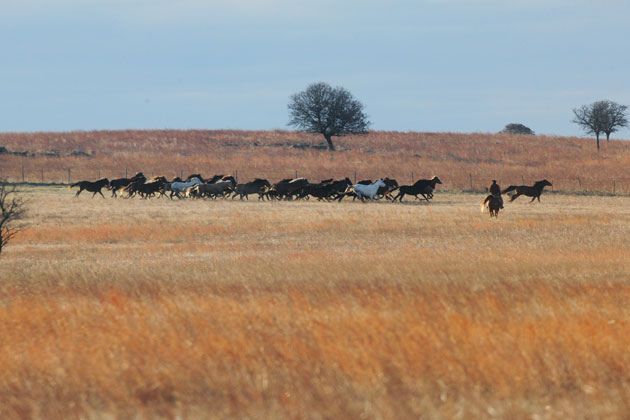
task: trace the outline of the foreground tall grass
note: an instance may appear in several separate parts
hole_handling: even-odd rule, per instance
[[[543,194],[543,204],[509,203],[497,221],[479,213],[480,196],[437,193],[433,204],[260,203],[72,198],[68,189],[29,189],[29,226],[0,259],[0,418],[40,417],[165,415],[191,417],[415,418],[420,417],[465,418],[624,418],[630,410],[630,199],[619,197],[591,198]]]

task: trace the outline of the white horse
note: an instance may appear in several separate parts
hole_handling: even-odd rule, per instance
[[[369,185],[357,184],[353,186],[354,191],[358,198],[362,200],[365,198],[373,199],[377,194],[379,188],[386,186],[385,182],[381,179],[380,179]]]
[[[202,182],[198,177],[194,177],[188,181],[184,182],[174,182],[170,183],[171,199],[174,194],[179,197],[179,194],[187,189],[196,185],[202,184]]]

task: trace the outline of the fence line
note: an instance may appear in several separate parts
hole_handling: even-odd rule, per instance
[[[93,180],[105,177],[112,179],[131,176],[140,171],[135,168],[126,167],[117,171],[105,171],[100,168],[79,170],[74,168],[48,169],[43,167],[37,168],[26,168],[23,164],[16,172],[8,172],[0,167],[0,180],[5,180],[12,183],[34,183],[67,185],[84,179]],[[551,178],[554,185],[549,188],[553,191],[564,191],[590,193],[602,193],[620,195],[630,194],[630,177],[618,177],[611,179],[600,179],[578,177]],[[310,179],[314,182],[320,181],[319,177],[298,169],[254,171],[256,170],[228,169],[214,173],[232,174],[240,182],[245,182],[257,177],[267,178],[274,182],[281,179],[303,177]],[[443,189],[475,192],[480,191],[485,191],[490,184],[494,175],[473,174],[469,172],[468,177],[455,179],[443,179],[444,183]],[[354,169],[349,173],[342,171],[335,171],[327,177],[334,178],[341,178],[348,177],[353,183],[365,179],[377,179],[377,174],[367,172]],[[387,174],[378,174],[378,177],[388,177],[397,179],[400,185],[413,183],[419,174],[413,171],[406,173],[398,171]],[[209,176],[207,172],[197,169],[181,168],[166,175],[170,179],[178,176],[182,179],[190,174],[200,173],[205,176]],[[511,180],[510,184],[533,184],[534,180],[528,180],[523,175],[517,180]],[[162,172],[158,171],[150,172],[144,171],[145,175],[149,177]],[[508,183],[504,181],[501,184],[503,188],[508,187]]]

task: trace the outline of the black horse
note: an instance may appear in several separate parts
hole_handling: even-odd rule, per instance
[[[412,185],[402,186],[398,188],[399,192],[393,199],[394,203],[397,199],[402,203],[402,198],[406,195],[412,195],[418,198],[418,195],[422,195],[428,203],[430,196],[432,199],[432,194],[437,184],[442,184],[441,180],[436,176],[429,180],[423,179],[419,180]]]
[[[76,198],[83,190],[86,190],[93,193],[92,199],[98,192],[104,199],[104,196],[100,190],[109,186],[109,180],[106,178],[104,178],[93,182],[91,181],[81,181],[70,185],[70,188],[78,186],[80,188],[75,195]]]
[[[117,198],[117,192],[123,189],[133,182],[140,179],[144,182],[146,178],[142,172],[137,172],[133,177],[129,178],[124,178],[114,179],[110,181],[109,185],[109,189],[111,190],[113,198]]]
[[[309,184],[304,187],[298,196],[299,199],[304,198],[308,198],[309,195],[321,200],[323,199],[329,201],[334,195],[343,193],[352,183],[350,179],[346,177],[345,179],[337,180],[330,179],[321,181],[319,184]]]
[[[512,191],[517,191],[511,197],[510,202],[514,201],[517,198],[521,195],[532,197],[531,203],[537,198],[540,203],[540,197],[542,193],[545,186],[552,186],[552,183],[545,179],[544,180],[538,181],[532,186],[527,186],[523,185],[517,186],[512,185],[508,187],[502,191],[503,195]]]
[[[257,178],[249,183],[239,184],[235,185],[234,190],[233,188],[234,194],[232,195],[232,199],[239,196],[242,201],[244,196],[248,201],[248,194],[259,194],[259,200],[264,200],[264,194],[268,188],[272,187],[271,186],[270,182],[265,179]]]

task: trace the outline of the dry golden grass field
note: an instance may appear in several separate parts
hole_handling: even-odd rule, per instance
[[[0,153],[0,177],[15,181],[75,182],[83,179],[116,178],[142,171],[148,176],[163,175],[169,177],[199,173],[207,177],[217,173],[238,175],[239,180],[246,181],[256,177],[268,178],[273,181],[297,175],[317,181],[331,177],[342,178],[373,179],[386,176],[395,178],[402,184],[421,177],[429,178],[437,174],[445,183],[444,188],[454,191],[483,189],[491,179],[497,179],[501,185],[529,184],[545,178],[553,181],[555,191],[598,191],[630,194],[630,141],[611,140],[603,142],[601,152],[597,152],[594,140],[569,137],[519,136],[482,133],[466,134],[456,133],[373,132],[365,136],[334,138],[339,151],[333,153],[312,147],[325,142],[321,136],[286,131],[188,130],[135,131],[130,130],[56,133],[0,133],[0,142],[10,153]]]
[[[630,409],[630,198],[543,194],[541,203],[529,204],[524,197],[508,204],[496,221],[478,211],[483,195],[436,192],[432,204],[286,202],[111,199],[75,198],[68,188],[25,188],[28,207],[25,229],[0,257],[0,418],[123,418],[163,416],[169,418],[531,418],[535,419],[628,418]]]

